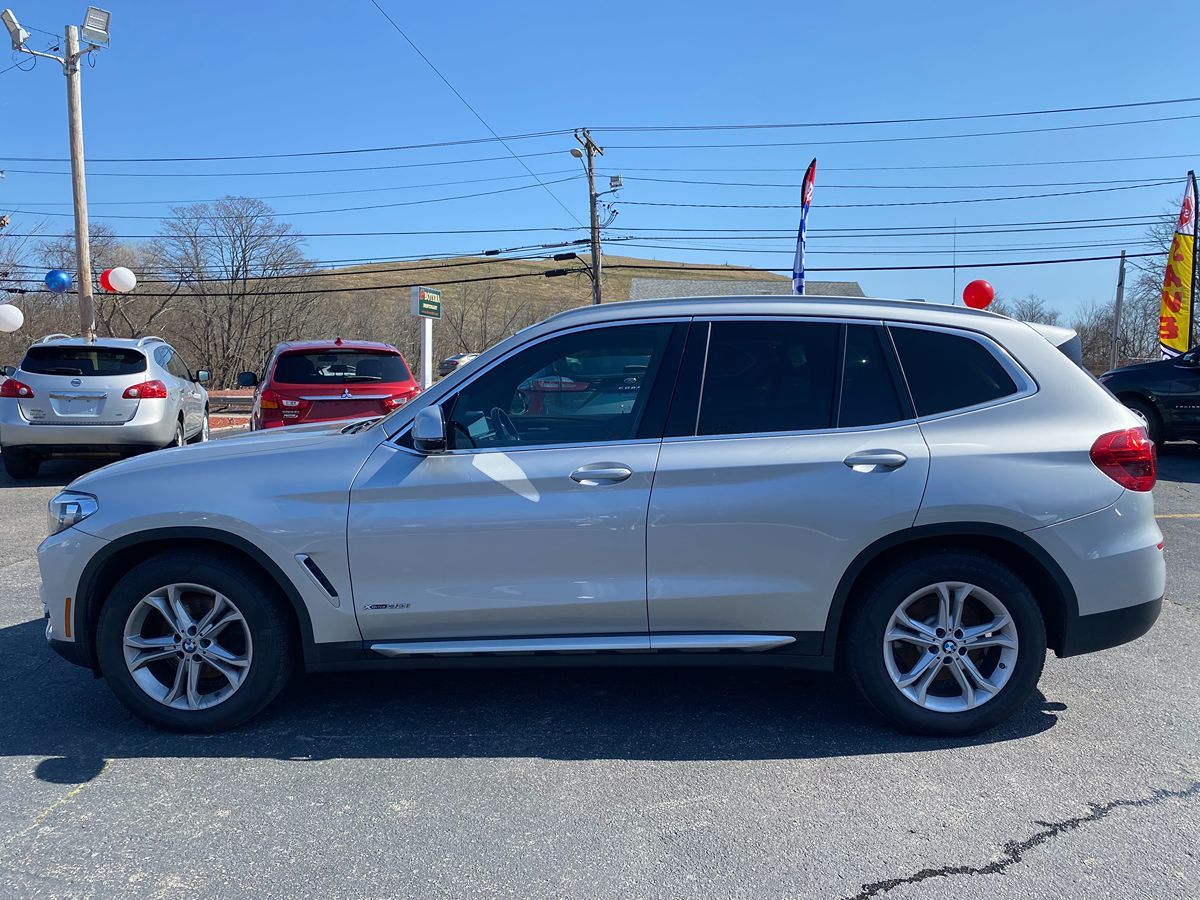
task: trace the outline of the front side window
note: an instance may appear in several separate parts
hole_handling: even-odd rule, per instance
[[[169,372],[176,377],[185,380],[191,380],[192,376],[188,367],[182,360],[177,351],[171,351],[166,366]]]
[[[755,434],[824,429],[834,426],[834,402],[837,373],[840,325],[829,323],[766,321],[713,322],[701,392],[697,432],[702,435]]]
[[[1017,385],[994,354],[980,342],[968,336],[912,327],[891,326],[890,330],[918,416],[927,416],[986,403],[1017,393]]]
[[[521,351],[474,380],[445,406],[449,449],[469,449],[623,441],[635,438],[654,378],[662,362],[673,326],[669,324],[642,324],[589,329],[546,340]]]

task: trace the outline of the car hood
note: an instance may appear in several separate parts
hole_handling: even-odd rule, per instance
[[[1103,373],[1101,377],[1106,377],[1155,371],[1168,367],[1172,364],[1172,360],[1158,360],[1149,362],[1133,364],[1109,370]]]
[[[344,435],[340,432],[349,424],[345,421],[317,423],[243,433],[235,436],[182,447],[156,451],[116,462],[90,472],[77,479],[69,486],[73,489],[86,490],[107,480],[141,474],[157,473],[164,469],[179,470],[180,477],[187,478],[182,468],[207,463],[231,461],[243,457],[323,446],[334,442],[347,441],[365,437],[372,432],[363,432],[356,435]]]

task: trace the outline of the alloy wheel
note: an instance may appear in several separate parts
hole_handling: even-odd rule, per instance
[[[885,665],[895,687],[912,702],[931,711],[953,713],[974,709],[998,695],[1013,675],[1018,655],[1018,636],[1014,619],[1001,601],[988,591],[967,582],[948,581],[932,584],[910,594],[895,610],[884,632],[883,649]]]
[[[126,621],[123,642],[124,659],[134,682],[149,696],[168,707],[184,710],[207,709],[224,702],[243,684],[250,670],[253,651],[251,635],[244,616],[229,598],[202,584],[168,584],[148,594],[135,605]]]

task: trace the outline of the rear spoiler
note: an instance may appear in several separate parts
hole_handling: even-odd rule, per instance
[[[1084,366],[1082,352],[1082,345],[1080,337],[1074,329],[1058,326],[1030,322],[1026,322],[1027,325],[1037,332],[1057,348],[1074,363],[1082,368]]]

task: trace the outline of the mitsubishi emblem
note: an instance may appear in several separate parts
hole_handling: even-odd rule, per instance
[[[352,398],[352,394],[348,388],[345,388],[341,396],[341,399],[346,400]]]

